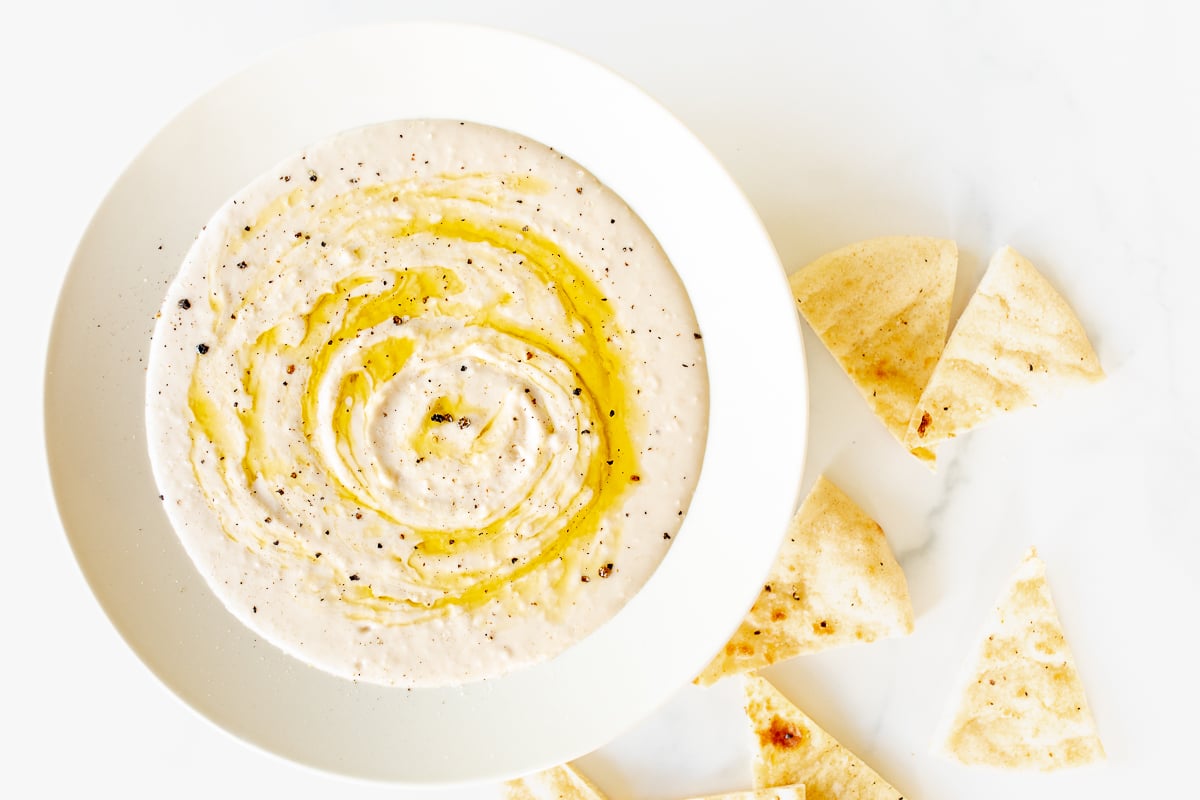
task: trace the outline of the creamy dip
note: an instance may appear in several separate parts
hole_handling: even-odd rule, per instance
[[[425,120],[388,123],[342,133],[281,164],[226,203],[201,232],[169,290],[155,329],[148,375],[147,425],[154,471],[172,524],[207,583],[233,614],[264,638],[301,660],[350,679],[409,686],[454,684],[497,675],[553,656],[613,616],[659,564],[682,522],[700,467],[706,431],[707,383],[700,332],[681,281],[648,228],[614,193],[572,160],[541,144],[510,132],[470,123]]]

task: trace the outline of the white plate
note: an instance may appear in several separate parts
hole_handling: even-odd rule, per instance
[[[422,23],[344,30],[290,46],[203,96],[166,127],[131,164],[101,205],[80,245],[61,294],[48,357],[46,392],[47,448],[62,520],[77,558],[97,598],[129,645],[168,687],[202,715],[249,743],[310,766],[358,777],[428,785],[499,779],[570,759],[599,747],[645,716],[699,671],[723,644],[757,594],[796,502],[807,432],[807,384],[797,319],[778,258],[755,213],[719,164],[678,121],[635,87],[599,66],[558,48],[513,34],[456,25]],[[354,684],[304,665],[254,637],[210,593],[168,525],[152,481],[144,438],[144,365],[154,314],[195,233],[222,201],[273,163],[337,131],[386,119],[453,117],[509,128],[555,147],[581,163],[628,202],[654,232],[684,280],[704,334],[710,382],[710,417],[704,467],[688,517],[669,554],[647,584],[612,621],[552,661],[496,680],[451,689],[407,690]]]

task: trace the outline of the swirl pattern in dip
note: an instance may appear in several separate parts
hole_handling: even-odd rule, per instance
[[[235,615],[279,647],[319,667],[347,677],[388,684],[438,686],[492,676],[554,655],[612,616],[653,571],[679,527],[698,474],[704,441],[707,391],[700,336],[682,285],[654,238],[628,207],[582,168],[544,145],[498,129],[449,121],[394,122],[344,133],[281,165],[226,204],[202,231],[169,292],[155,332],[148,381],[148,425],[154,467],[172,523],[210,586]]]

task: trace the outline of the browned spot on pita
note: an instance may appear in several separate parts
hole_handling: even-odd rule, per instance
[[[803,737],[802,731],[790,725],[779,717],[773,717],[769,729],[759,732],[760,743],[764,746],[769,745],[785,749],[797,747],[802,743]]]

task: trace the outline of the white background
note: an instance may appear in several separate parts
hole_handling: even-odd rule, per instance
[[[813,423],[807,483],[825,470],[883,524],[908,574],[918,621],[910,639],[814,656],[770,671],[787,693],[911,797],[1183,796],[1200,711],[1194,652],[1200,526],[1192,513],[1200,466],[1196,248],[1200,72],[1194,41],[1199,27],[1187,4],[994,4],[989,12],[958,3],[603,4],[460,2],[443,6],[394,2],[265,4],[221,1],[192,4],[32,3],[5,12],[0,49],[0,142],[4,158],[0,237],[4,260],[3,523],[2,794],[149,795],[423,796],[313,773],[246,747],[196,716],[169,694],[123,645],[90,595],[58,524],[42,453],[41,376],[54,301],[76,242],[108,186],[156,130],[200,93],[284,42],[336,26],[380,20],[439,18],[483,23],[539,35],[606,64],[645,88],[693,129],[738,180],[765,221],[788,270],[850,240],[886,233],[924,233],[955,238],[963,252],[955,310],[961,309],[994,248],[1009,242],[1033,259],[1079,311],[1110,378],[1092,391],[991,425],[947,448],[940,471],[931,476],[894,446],[809,331]],[[998,588],[1031,542],[1039,545],[1111,759],[1106,766],[1048,776],[1010,776],[955,767],[927,754],[949,687]],[[648,722],[581,764],[614,797],[666,798],[748,786],[748,752],[735,685],[706,691],[689,687]],[[765,414],[788,413],[789,398],[761,398]],[[495,789],[477,786],[438,797],[491,797]],[[730,265],[730,303],[754,303],[737,294],[736,265]]]

